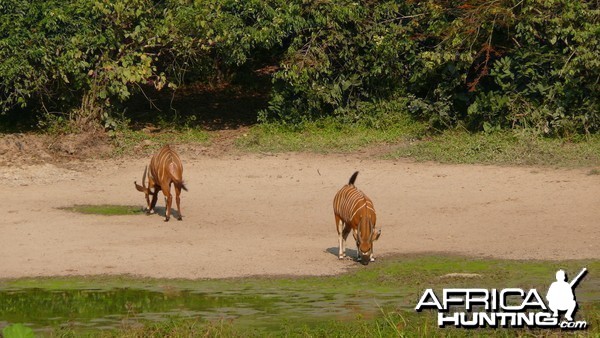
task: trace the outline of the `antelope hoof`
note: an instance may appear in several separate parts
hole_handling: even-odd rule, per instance
[[[168,217],[166,217],[164,221],[167,222],[168,222],[170,218]]]
[[[178,217],[177,218],[178,221],[182,221],[182,216],[180,216]]]
[[[376,261],[375,260],[375,257],[371,257],[370,260],[372,262]]]

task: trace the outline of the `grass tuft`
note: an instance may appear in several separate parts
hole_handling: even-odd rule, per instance
[[[131,215],[144,213],[143,212],[142,208],[138,206],[124,205],[105,205],[77,205],[70,207],[65,207],[60,209],[81,213],[86,214],[109,215],[107,216],[120,215]]]

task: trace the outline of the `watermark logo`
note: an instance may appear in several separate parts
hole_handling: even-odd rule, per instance
[[[493,289],[471,288],[457,288],[443,289],[441,300],[432,289],[426,289],[415,308],[417,312],[427,309],[438,309],[438,327],[452,326],[460,328],[481,328],[485,327],[502,328],[514,327],[578,329],[587,329],[587,321],[574,321],[573,317],[577,308],[577,304],[574,291],[587,272],[586,267],[574,278],[568,283],[565,271],[559,269],[556,273],[556,281],[551,284],[546,295],[547,305],[535,289],[526,290],[518,288]],[[564,320],[560,320],[560,313],[564,313]]]

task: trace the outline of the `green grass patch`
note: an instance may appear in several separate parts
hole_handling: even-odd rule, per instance
[[[139,152],[139,146],[142,145],[145,151],[150,152],[157,150],[165,144],[172,144],[193,143],[209,145],[211,140],[210,133],[204,130],[193,128],[188,128],[181,130],[170,129],[161,131],[153,132],[146,130],[138,130],[124,129],[110,133],[115,147],[114,151],[115,155],[129,154],[135,152]]]
[[[362,124],[344,124],[334,119],[330,118],[317,121],[307,122],[295,127],[277,123],[267,123],[253,126],[247,134],[237,140],[236,145],[241,149],[252,152],[291,152],[340,153],[358,152],[383,145],[391,145],[396,149],[382,156],[390,159],[407,158],[419,161],[430,161],[455,164],[479,164],[569,167],[589,167],[600,166],[600,135],[582,136],[570,139],[560,138],[546,138],[524,130],[508,130],[489,133],[472,133],[459,129],[447,130],[438,134],[429,133],[425,124],[413,121],[408,118],[400,119],[381,128],[376,128]],[[590,171],[590,175],[598,175],[598,169]],[[381,155],[377,150],[374,154]]]
[[[453,164],[476,164],[565,167],[600,167],[600,134],[567,138],[549,138],[534,134],[526,130],[507,130],[490,133],[473,133],[459,129],[447,130],[439,134],[429,134],[426,125],[406,118],[382,128],[376,128],[362,124],[343,124],[333,119],[308,122],[296,127],[275,123],[260,124],[252,127],[248,133],[236,140],[237,147],[250,152],[291,152],[340,153],[359,152],[369,148],[384,145],[394,145],[397,149],[383,156],[390,159],[407,158],[419,161],[430,161]],[[599,169],[591,169],[589,175],[598,175]]]
[[[498,329],[469,330],[437,327],[437,313],[433,311],[415,312],[414,308],[425,288],[432,288],[439,294],[443,288],[535,288],[544,296],[558,269],[566,269],[570,279],[585,266],[590,272],[575,290],[580,308],[576,316],[587,321],[589,328],[578,334],[593,336],[600,335],[600,279],[595,272],[600,271],[600,260],[547,261],[518,261],[435,255],[413,255],[382,258],[369,266],[357,266],[347,273],[335,276],[293,278],[289,277],[260,277],[217,280],[145,279],[126,277],[97,276],[93,277],[35,278],[0,280],[0,316],[7,324],[24,323],[38,331],[49,330],[59,336],[156,337],[171,336],[334,336],[338,337],[405,336],[554,336],[562,334],[560,330]],[[456,274],[477,274],[477,277],[462,277]]]
[[[208,321],[190,319],[172,318],[167,321],[156,323],[146,323],[138,327],[118,330],[99,334],[100,337],[217,337],[346,337],[350,338],[361,337],[532,337],[597,337],[600,332],[597,328],[600,323],[600,307],[596,305],[584,305],[579,311],[586,313],[587,329],[583,331],[563,331],[556,329],[468,329],[449,327],[440,329],[437,325],[437,313],[429,311],[420,313],[404,310],[389,310],[381,309],[378,315],[373,318],[366,318],[358,314],[352,320],[334,320],[326,319],[308,323],[301,321],[294,322],[290,321],[284,323],[275,330],[266,332],[255,328],[243,328],[238,326],[235,321],[226,320]]]
[[[65,207],[60,209],[86,214],[92,214],[113,216],[114,215],[129,215],[140,214],[144,212],[140,206],[122,205],[110,205],[104,204],[102,205],[77,205],[70,207]]]
[[[433,161],[442,163],[471,164],[520,165],[530,165],[564,167],[587,167],[600,165],[600,135],[594,135],[576,140],[572,140],[553,138],[545,138],[522,131],[502,131],[489,134],[483,133],[472,133],[456,130],[449,130],[440,134],[407,144],[403,145],[386,157],[391,158],[410,158],[419,161]]]
[[[249,151],[272,152],[314,152],[318,153],[349,152],[359,151],[365,147],[385,143],[398,143],[417,137],[425,132],[425,125],[414,122],[407,118],[397,120],[392,124],[380,128],[370,127],[363,124],[345,124],[330,118],[310,122],[306,122],[299,126],[292,126],[276,123],[259,124],[251,128],[247,135],[238,139],[236,144],[239,148]]]

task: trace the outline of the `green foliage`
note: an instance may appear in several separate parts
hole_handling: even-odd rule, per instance
[[[263,114],[263,120],[274,117],[293,124],[324,116],[336,116],[347,122],[355,122],[372,113],[364,109],[365,105],[377,105],[394,99],[393,94],[398,94],[399,84],[411,78],[405,62],[414,55],[415,42],[404,37],[414,34],[415,29],[411,19],[404,19],[404,12],[407,18],[415,10],[393,2],[366,4],[351,2],[337,2],[323,1],[305,4],[303,16],[305,20],[303,29],[295,33],[282,62],[280,71],[274,75],[274,90],[268,111]],[[406,111],[400,107],[400,112]]]
[[[3,113],[16,108],[38,110],[51,114],[67,115],[70,120],[78,120],[82,126],[108,120],[104,110],[112,105],[111,99],[124,100],[130,96],[130,85],[151,82],[159,89],[164,83],[164,75],[157,74],[153,62],[155,58],[153,48],[161,42],[150,25],[154,22],[156,8],[151,1],[105,1],[95,2],[83,0],[64,1],[38,1],[34,2],[10,0],[0,4],[0,109]]]
[[[36,337],[32,329],[23,325],[24,324],[11,324],[13,325],[6,326],[2,331],[2,333],[3,337],[8,338],[32,338]]]
[[[306,7],[307,28],[297,33],[282,63],[282,70],[274,75],[274,90],[270,108],[262,117],[273,117],[294,124],[323,116],[341,116],[347,123],[359,120],[371,113],[360,109],[362,103],[401,101],[407,104],[397,107],[397,113],[409,112],[417,118],[426,120],[434,127],[448,127],[461,123],[475,130],[505,127],[533,127],[538,133],[558,135],[595,132],[599,129],[600,109],[599,88],[600,68],[599,49],[600,15],[596,2],[554,1],[496,1],[448,2],[428,1],[404,3],[388,2],[350,3],[325,1]]]
[[[334,117],[345,123],[371,123],[378,128],[386,127],[379,119],[384,116],[409,114],[437,129],[463,125],[472,130],[526,127],[545,135],[566,135],[600,131],[600,38],[600,11],[597,1],[544,0],[456,1],[337,1],[265,0],[235,1],[139,0],[129,1],[51,0],[39,1],[7,0],[0,3],[0,113],[56,115],[83,125],[96,125],[113,130],[118,128],[118,113],[131,95],[147,87],[175,89],[190,82],[228,82],[233,78],[265,68],[272,77],[272,90],[268,108],[260,113],[259,121],[277,120],[295,126],[324,117]]]
[[[595,1],[532,1],[518,5],[512,9],[519,18],[511,27],[511,38],[513,42],[491,66],[490,76],[491,84],[476,93],[475,99],[468,111],[471,120],[480,123],[484,121],[506,127],[522,126],[533,128],[539,133],[557,135],[568,135],[574,133],[588,133],[600,130],[600,85],[598,80],[600,76],[600,41],[598,37],[600,33],[600,12]]]

